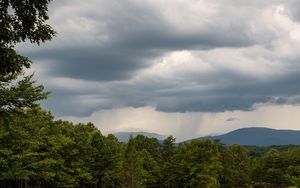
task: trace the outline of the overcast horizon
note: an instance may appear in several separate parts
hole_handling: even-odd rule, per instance
[[[166,135],[173,134],[179,141],[202,136],[220,134],[243,127],[266,127],[280,129],[300,130],[300,53],[300,8],[300,0],[230,0],[226,1],[216,0],[176,0],[170,1],[148,0],[143,1],[133,0],[90,0],[82,1],[54,0],[49,7],[50,24],[58,34],[53,40],[39,46],[25,43],[17,46],[19,51],[32,59],[34,63],[28,73],[35,72],[35,79],[52,93],[48,99],[42,102],[42,106],[53,113],[55,117],[76,122],[93,122],[104,134],[123,131],[146,131]]]

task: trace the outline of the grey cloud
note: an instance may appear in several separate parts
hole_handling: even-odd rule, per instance
[[[90,95],[88,94],[77,93],[54,89],[53,88],[52,92],[47,100],[43,101],[41,101],[41,105],[52,112],[54,115],[58,117],[63,115],[66,116],[75,116],[82,117],[87,116],[91,114],[95,111],[107,109],[111,109],[111,104],[100,104],[97,102],[97,98],[91,97],[93,98],[89,99]],[[86,100],[90,100],[90,102],[86,104]],[[98,97],[99,99],[102,97]]]
[[[139,76],[139,71],[145,70],[153,66],[153,61],[162,57],[166,54],[177,50],[206,51],[219,48],[231,48],[238,49],[256,45],[266,47],[274,40],[275,34],[264,28],[258,28],[259,33],[252,33],[250,25],[251,20],[257,28],[265,25],[255,25],[255,19],[259,18],[260,11],[264,8],[273,6],[274,1],[226,1],[226,5],[221,1],[216,1],[217,7],[222,8],[219,13],[203,24],[202,28],[181,28],[188,26],[181,21],[176,25],[170,23],[162,14],[161,10],[148,6],[144,6],[136,1],[125,0],[123,1],[90,1],[95,4],[86,4],[85,8],[89,8],[93,10],[81,10],[78,17],[91,20],[95,27],[91,32],[69,31],[71,33],[58,33],[58,37],[53,42],[51,46],[26,52],[37,63],[47,61],[49,66],[44,76],[48,78],[63,77],[78,79],[84,82],[95,81],[104,87],[91,89],[84,86],[76,91],[72,91],[54,86],[50,88],[53,92],[52,97],[42,104],[47,108],[52,110],[57,115],[68,115],[85,116],[97,110],[122,107],[127,106],[138,107],[150,105],[155,106],[156,110],[168,112],[217,112],[229,110],[252,110],[255,103],[298,104],[298,100],[294,96],[300,95],[300,88],[298,84],[300,80],[300,74],[297,70],[299,59],[293,59],[296,73],[283,76],[274,77],[265,80],[253,77],[241,72],[229,70],[223,67],[214,67],[216,72],[182,73],[168,79],[164,79],[153,77],[141,77],[139,81],[134,80]],[[59,28],[64,26],[62,16],[55,9],[63,10],[71,5],[66,1],[55,1],[51,11],[57,18],[52,23],[60,22]],[[283,4],[290,8],[294,18],[298,18],[299,11],[293,9],[298,2],[288,3],[281,1],[274,2]],[[207,85],[214,85],[208,89],[186,88],[192,82],[198,86]],[[81,96],[85,96],[81,99],[95,100],[95,103],[85,103],[77,99]],[[276,56],[268,57],[273,61],[285,61]],[[256,61],[257,57],[265,54],[256,54],[249,60]],[[66,21],[74,15],[65,15]],[[105,99],[104,103],[97,102],[98,99]],[[98,6],[99,10],[95,11],[92,6]],[[108,36],[104,39],[98,39],[99,36]],[[233,10],[237,9],[241,10],[233,14]],[[81,1],[74,1],[74,6]],[[204,21],[199,18],[199,23]],[[259,61],[256,65],[259,69]],[[73,45],[72,40],[76,38]]]
[[[48,69],[48,74],[55,76],[61,76],[73,78],[77,78],[87,80],[107,81],[128,79],[136,71],[150,65],[144,60],[154,56],[155,54],[151,52],[140,52],[131,50],[123,49],[111,49],[99,48],[95,47],[95,48],[70,49],[58,50],[46,51],[32,56],[37,62],[40,60],[47,59],[51,61],[50,69]]]
[[[101,1],[90,1],[96,4],[92,4],[86,7],[99,5],[99,10],[91,12],[82,10],[78,16],[81,19],[92,20],[95,27],[90,37],[95,39],[93,41],[89,41],[83,33],[59,33],[57,37],[53,42],[52,48],[42,48],[38,51],[29,52],[28,55],[37,62],[43,60],[47,60],[52,62],[52,70],[49,70],[49,74],[56,76],[64,76],[89,80],[107,81],[128,79],[133,76],[136,71],[150,66],[149,61],[167,52],[175,50],[200,49],[209,49],[223,47],[237,47],[253,45],[257,43],[248,32],[247,23],[243,22],[238,22],[237,18],[223,19],[216,20],[216,23],[204,24],[203,28],[184,32],[179,27],[185,27],[184,23],[175,27],[162,17],[160,12],[153,8],[144,6],[134,1],[126,0],[128,1],[117,1],[117,3]],[[52,14],[58,16],[55,9],[64,10],[58,4],[66,6],[75,6],[76,4],[68,4],[66,0],[62,2],[54,2],[51,9]],[[83,43],[90,42],[88,46],[75,41],[73,46],[64,44],[58,41],[71,39],[75,35],[77,39]],[[109,37],[105,42],[96,38],[103,35]],[[62,15],[63,11],[60,11],[61,16],[65,16],[65,20],[72,19],[71,15]],[[64,26],[62,19],[57,19],[52,21],[55,27],[55,21],[59,21],[62,27]],[[55,48],[56,45],[63,45],[59,48]],[[101,7],[102,5],[108,7]],[[72,41],[67,42],[72,43]]]
[[[225,120],[225,121],[229,122],[234,121],[239,121],[241,119],[237,118],[234,118],[232,117]]]
[[[186,33],[181,33],[177,31],[172,28],[163,28],[160,30],[151,30],[139,32],[133,31],[127,35],[123,36],[120,40],[120,45],[127,48],[142,49],[146,49],[151,50],[155,49],[168,51],[177,50],[200,49],[211,49],[219,47],[238,47],[254,45],[256,42],[246,35],[246,32],[247,31],[240,31],[245,33],[240,33],[233,28],[231,29],[229,25],[228,28],[224,30],[217,30],[217,28],[208,28],[211,29],[202,32]]]
[[[151,87],[145,83],[140,84],[146,88],[141,87],[137,92],[133,92],[132,88],[129,88],[130,94],[125,95],[127,99],[132,100],[138,99],[140,101],[153,101],[149,104],[157,105],[157,110],[169,112],[185,112],[192,111],[215,112],[230,110],[253,110],[253,104],[260,103],[267,103],[267,102],[279,104],[287,103],[288,99],[300,93],[300,89],[296,84],[300,82],[300,78],[299,74],[289,75],[284,78],[262,81],[257,79],[251,78],[246,79],[246,77],[233,74],[219,72],[213,75],[207,75],[206,80],[213,80],[223,81],[216,85],[214,88],[206,90],[184,90],[184,84],[173,85],[161,82],[161,83],[158,87],[155,82]],[[168,87],[173,87],[178,88],[169,92],[160,92]],[[218,74],[223,76],[218,78]],[[223,82],[226,78],[227,82]],[[135,97],[130,98],[131,95]],[[224,75],[228,75],[225,78]],[[228,83],[225,86],[224,83]]]
[[[80,107],[80,101],[72,100],[72,96],[87,95],[86,93],[73,93],[63,94],[62,97],[58,95],[53,99],[50,98],[50,104],[55,104],[61,107],[58,114],[69,115],[85,116],[93,111],[97,110],[130,106],[133,107],[152,106],[156,106],[156,110],[166,112],[218,112],[240,110],[249,111],[254,109],[254,104],[262,103],[285,104],[299,104],[299,100],[293,96],[299,95],[300,90],[296,83],[299,83],[300,77],[297,75],[278,80],[271,80],[264,82],[256,82],[252,79],[247,80],[241,77],[242,82],[236,84],[237,75],[231,77],[227,73],[228,85],[216,85],[215,87],[207,90],[184,90],[184,84],[174,84],[163,81],[154,81],[144,80],[138,83],[112,83],[106,86],[106,90],[102,90],[98,92],[94,91],[90,91],[91,94],[107,99],[107,103],[101,104],[94,103],[85,107]],[[166,88],[170,88],[169,92],[165,92]],[[57,104],[57,101],[63,101],[63,103]],[[70,110],[78,108],[81,110]],[[218,79],[224,79],[224,76]],[[54,110],[55,105],[52,106]]]
[[[289,12],[293,19],[297,21],[300,21],[300,11],[298,7],[300,6],[300,2],[297,0],[292,0],[288,1],[284,1],[280,2],[287,6]]]
[[[298,100],[290,100],[288,99],[300,93],[300,88],[297,86],[300,81],[299,73],[294,75],[290,75],[283,79],[264,81],[255,80],[258,82],[253,82],[253,80],[245,81],[241,78],[237,83],[235,79],[233,79],[231,84],[203,92],[200,91],[191,93],[187,92],[179,96],[175,93],[169,97],[163,98],[158,104],[157,110],[172,112],[178,111],[181,112],[195,111],[214,112],[220,112],[228,110],[245,110],[243,111],[253,110],[253,105],[257,103],[294,104],[299,104]]]
[[[220,93],[219,95],[211,96],[202,96],[190,98],[176,98],[167,102],[165,100],[160,103],[159,104],[156,109],[160,111],[171,112],[218,112],[238,110],[248,111],[253,109],[253,104],[258,103],[264,103],[269,101],[272,99],[268,96],[255,96],[257,95],[251,96],[251,95],[242,97],[239,95],[234,93],[229,96],[225,96]],[[180,100],[180,102],[177,101]]]

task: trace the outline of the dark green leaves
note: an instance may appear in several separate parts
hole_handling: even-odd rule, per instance
[[[24,42],[27,38],[30,42],[39,44],[40,42],[44,42],[51,39],[55,33],[50,26],[45,23],[49,18],[47,14],[49,4],[51,0],[5,0],[0,3],[0,14],[1,26],[0,43],[4,44],[8,44],[12,45],[23,41]]]
[[[22,80],[16,81],[13,79],[8,80],[3,78],[0,82],[0,112],[8,112],[22,108],[28,107],[32,107],[37,105],[36,102],[40,100],[44,99],[48,96],[49,92],[44,92],[44,87],[41,85],[36,86],[34,81],[32,81],[32,79],[33,75],[31,75],[23,78]]]
[[[46,23],[48,19],[47,11],[50,0],[2,0],[0,3],[0,76],[5,76],[9,74],[14,74],[21,73],[24,68],[29,68],[31,61],[27,58],[19,54],[15,51],[14,46],[18,43],[27,41],[38,44],[50,40],[55,34],[54,30]]]
[[[32,43],[40,44],[40,43],[51,39],[55,33],[50,26],[46,24],[48,17],[47,13],[50,0],[1,0],[0,3],[0,113],[5,112],[10,112],[22,108],[26,108],[36,106],[38,101],[47,97],[48,93],[43,91],[43,86],[37,86],[33,80],[32,82],[32,75],[23,77],[24,69],[30,67],[31,62],[28,58],[18,54],[14,48],[17,43],[28,41]]]

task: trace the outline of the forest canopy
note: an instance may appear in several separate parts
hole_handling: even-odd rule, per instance
[[[196,140],[179,144],[175,143],[175,138],[171,136],[162,141],[140,135],[130,138],[127,143],[120,143],[113,134],[105,136],[91,123],[83,124],[75,124],[66,121],[54,120],[53,116],[39,107],[24,109],[22,113],[11,113],[7,117],[0,116],[0,187],[129,187],[133,188],[148,187],[248,187],[271,187],[300,186],[300,147],[281,147],[277,149],[272,148],[246,147],[239,145],[226,146],[217,141],[203,140]],[[257,151],[263,151],[258,156]]]

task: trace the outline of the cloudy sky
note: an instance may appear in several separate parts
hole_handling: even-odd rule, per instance
[[[180,140],[199,136],[219,134],[243,127],[260,126],[284,129],[300,129],[300,8],[300,0],[181,0],[84,0],[54,0],[49,7],[50,24],[57,31],[57,35],[52,41],[38,47],[24,43],[18,46],[18,51],[34,60],[34,64],[29,72],[35,72],[35,78],[52,93],[49,99],[43,102],[43,106],[57,117],[78,122],[92,121],[104,134],[119,131],[149,131],[167,135],[172,134]]]

